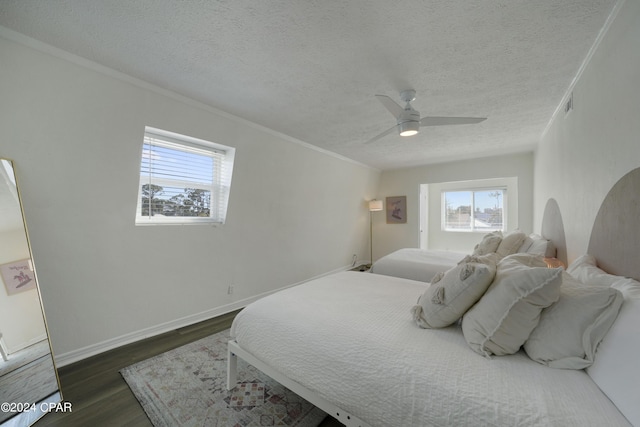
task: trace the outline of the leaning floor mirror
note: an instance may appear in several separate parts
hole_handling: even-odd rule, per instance
[[[0,427],[28,426],[34,423],[43,416],[62,399],[58,378],[54,363],[32,255],[18,187],[12,161],[0,158],[0,282],[0,365]]]

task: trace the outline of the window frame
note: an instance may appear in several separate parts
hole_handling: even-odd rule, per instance
[[[203,224],[215,226],[224,224],[226,220],[235,154],[235,148],[216,143],[147,126],[145,130],[141,150],[135,221],[135,225],[188,225]],[[143,201],[143,187],[146,183],[177,188],[205,190],[210,192],[209,203],[209,216],[168,216],[153,214],[150,208],[149,215],[142,215]],[[173,179],[154,176],[152,171],[145,175],[145,158],[150,159],[154,155],[152,151],[155,146],[163,150],[172,150],[195,155],[210,157],[213,163],[212,168],[211,184],[194,181],[196,173],[189,179]],[[186,170],[190,169],[188,165],[184,165]]]
[[[472,187],[441,190],[441,231],[445,232],[460,233],[489,233],[495,231],[500,231],[504,232],[507,228],[507,204],[508,193],[506,184],[497,186],[479,187]],[[475,192],[487,192],[489,191],[502,191],[502,224],[501,228],[479,228],[475,226]],[[471,192],[470,220],[470,228],[451,228],[447,227],[447,217],[446,194],[457,192]]]

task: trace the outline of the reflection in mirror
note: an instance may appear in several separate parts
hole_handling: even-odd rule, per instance
[[[0,282],[0,362],[0,427],[29,426],[46,413],[50,403],[59,402],[62,398],[59,389],[59,383],[53,360],[36,277],[12,162],[5,159],[0,160]]]

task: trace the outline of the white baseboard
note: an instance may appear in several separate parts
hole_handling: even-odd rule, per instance
[[[25,342],[23,342],[14,347],[8,348],[6,348],[8,354],[12,354],[22,350],[49,338],[48,337],[45,333],[41,335],[31,339]]]
[[[251,303],[266,296],[287,288],[298,285],[325,276],[346,270],[351,266],[346,266],[330,272],[322,274],[306,280],[287,286],[228,304],[161,324],[123,335],[72,351],[61,354],[54,354],[55,365],[59,368],[125,345],[201,322],[242,308]]]

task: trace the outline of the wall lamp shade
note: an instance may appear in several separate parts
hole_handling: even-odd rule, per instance
[[[382,211],[383,209],[383,201],[381,200],[374,200],[376,199],[369,201],[369,211],[373,212],[374,211]]]

